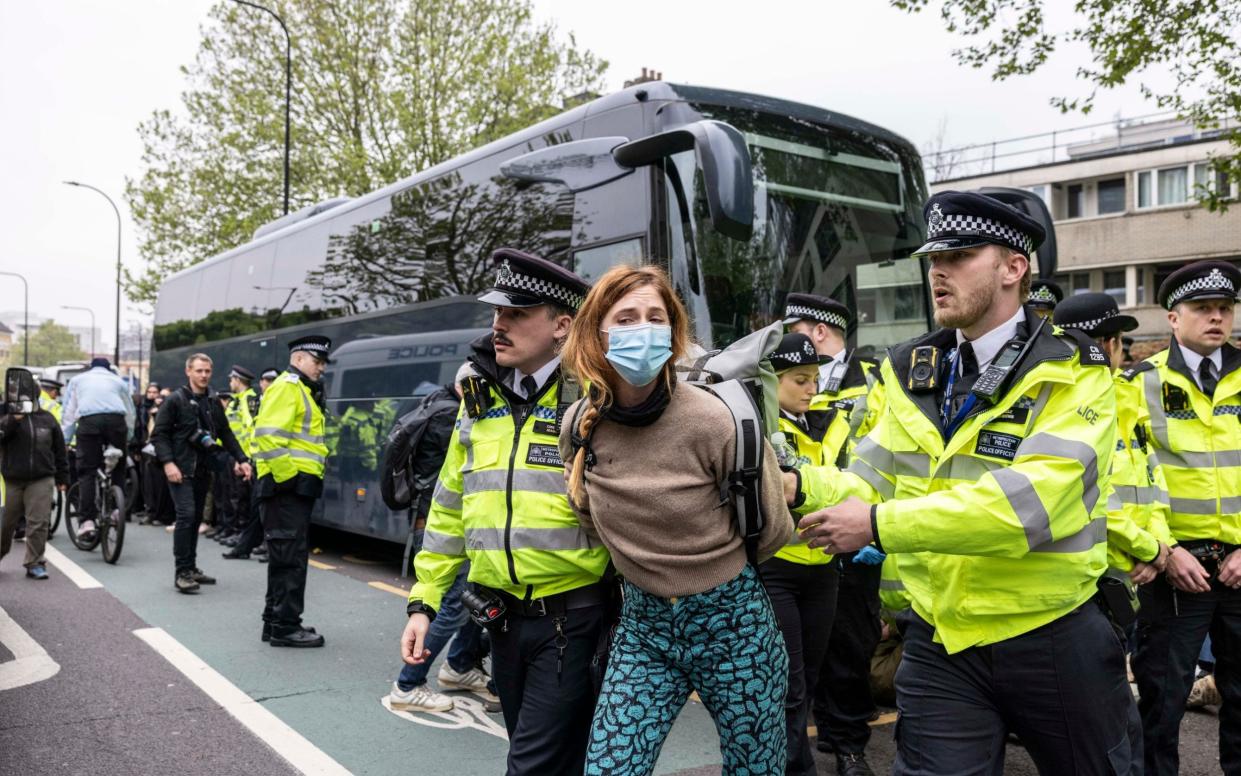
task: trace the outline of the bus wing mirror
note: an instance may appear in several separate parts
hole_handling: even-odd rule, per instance
[[[614,136],[583,139],[555,145],[527,153],[509,160],[502,164],[500,170],[505,177],[528,183],[546,182],[561,184],[574,193],[596,187],[632,173],[634,169],[618,165],[613,156],[614,149],[629,142],[627,137]]]
[[[749,241],[753,232],[754,210],[754,186],[750,156],[743,134],[729,124],[711,120],[703,120],[659,134],[626,143],[613,151],[616,162],[625,167],[636,167],[650,165],[677,153],[694,149],[703,176],[709,213],[714,230],[734,240]]]

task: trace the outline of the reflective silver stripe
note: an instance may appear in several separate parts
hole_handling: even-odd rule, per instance
[[[293,458],[298,458],[315,461],[321,464],[325,463],[327,457],[314,452],[289,448],[277,448],[279,449],[257,451],[253,454],[252,458],[256,460],[265,460],[277,458],[286,455]]]
[[[856,437],[861,424],[865,417],[867,410],[867,402],[868,394],[863,392],[855,401],[854,405],[850,411],[849,420],[850,438]]]
[[[1124,509],[1124,502],[1117,492],[1114,491],[1109,493],[1107,501],[1107,509],[1110,511],[1118,511]]]
[[[304,412],[302,433],[309,435],[311,431],[311,425],[312,413],[309,389],[302,385],[299,379],[298,386],[298,390],[304,403]]]
[[[1145,505],[1156,501],[1160,495],[1159,489],[1149,486],[1114,485],[1115,493],[1121,501],[1128,504]]]
[[[1026,429],[1032,428],[1034,422],[1044,409],[1050,398],[1054,384],[1052,383],[1046,383],[1042,389],[1027,418]]]
[[[1072,535],[1053,542],[1048,542],[1038,546],[1031,547],[1030,551],[1040,553],[1072,553],[1085,552],[1106,541],[1106,518],[1097,518],[1090,521],[1083,529]]]
[[[930,477],[930,456],[924,453],[910,452],[892,452],[867,437],[860,441],[855,452],[857,458],[863,460],[878,471],[896,476],[908,476],[926,479]]]
[[[880,474],[877,470],[868,463],[860,458],[856,458],[845,471],[855,474],[866,482],[877,491],[883,500],[890,500],[894,497],[895,491],[894,485]]]
[[[1175,451],[1164,448],[1153,452],[1150,457],[1156,460],[1161,464],[1177,468],[1198,469],[1206,469],[1236,467],[1241,467],[1241,450],[1225,450],[1210,452]]]
[[[1087,515],[1093,511],[1099,498],[1097,453],[1089,444],[1075,440],[1066,439],[1047,433],[1038,433],[1027,438],[1019,444],[1016,453],[1017,458],[1024,456],[1041,455],[1059,458],[1071,458],[1079,462],[1083,467],[1084,471],[1082,479],[1083,495],[1083,502]]]
[[[1143,373],[1144,391],[1153,436],[1158,446],[1168,451],[1171,447],[1168,437],[1167,419],[1163,407],[1160,375],[1157,369],[1152,369]]]
[[[460,536],[454,536],[433,531],[428,529],[424,533],[422,550],[448,556],[461,556],[465,554],[465,539]]]
[[[462,495],[448,488],[442,480],[437,482],[433,497],[434,501],[442,507],[449,510],[462,511]]]
[[[325,439],[323,435],[315,435],[307,433],[296,432],[274,427],[256,427],[253,433],[259,436],[273,436],[293,440],[303,441],[315,444],[324,444]]]
[[[992,473],[1022,526],[1026,536],[1028,546],[1032,551],[1035,547],[1052,542],[1050,517],[1028,477],[1019,471],[1009,468],[1005,468]]]
[[[959,454],[951,457],[941,464],[936,473],[937,478],[943,478],[959,480],[974,481],[979,479],[985,474],[1005,467],[1005,464],[970,456],[966,454]]]
[[[1185,514],[1212,515],[1241,512],[1241,497],[1233,496],[1217,500],[1213,498],[1207,499],[1201,499],[1174,497],[1170,498],[1170,507],[1172,511]]]
[[[1235,467],[1241,467],[1241,450],[1223,450],[1214,452],[1215,458],[1214,464],[1216,468]]]
[[[566,491],[563,473],[559,470],[552,471],[536,470],[514,470],[512,474],[512,491],[534,492],[565,495]],[[509,473],[507,469],[487,470],[466,472],[463,479],[463,495],[484,491],[506,491],[508,487]]]
[[[902,581],[900,580],[881,579],[879,586],[881,590],[904,591],[905,587]]]
[[[458,440],[465,450],[465,460],[462,468],[467,471],[473,468],[473,455],[471,435],[474,419],[467,413],[461,415]]]
[[[466,547],[471,550],[495,551],[509,549],[514,550],[567,551],[592,549],[592,543],[583,529],[579,526],[555,528],[537,528],[518,526],[512,526],[509,535],[509,543],[506,549],[504,528],[470,528],[466,530]]]

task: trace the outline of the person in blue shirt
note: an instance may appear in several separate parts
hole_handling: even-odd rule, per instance
[[[65,439],[73,439],[76,432],[80,500],[79,507],[80,523],[79,531],[84,540],[91,541],[95,533],[98,508],[95,502],[95,490],[91,481],[102,464],[104,450],[109,446],[124,450],[134,427],[136,413],[128,383],[112,371],[109,359],[100,357],[92,359],[89,370],[71,379],[66,388],[62,424]],[[123,487],[124,467],[117,466],[112,473],[114,484]]]

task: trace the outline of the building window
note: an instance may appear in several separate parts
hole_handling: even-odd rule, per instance
[[[1119,213],[1125,211],[1125,181],[1122,177],[1118,179],[1099,181],[1097,185],[1097,210],[1099,215],[1114,213]]]
[[[1136,283],[1135,302],[1140,305],[1150,303],[1146,297],[1146,278],[1149,270],[1145,267],[1138,267],[1136,273]]]
[[[1158,205],[1168,205],[1184,203],[1188,201],[1188,167],[1182,166],[1158,170],[1157,184],[1158,198]]]
[[[1119,307],[1126,305],[1126,273],[1124,269],[1119,270],[1105,270],[1103,273],[1103,280],[1104,292],[1115,299]]]
[[[1192,164],[1155,170],[1144,170],[1137,173],[1136,207],[1141,208],[1178,205],[1204,198],[1204,191],[1219,192],[1226,198],[1235,198],[1237,192],[1225,174],[1212,170],[1210,162],[1205,161]],[[1102,208],[1103,194],[1100,188],[1100,207]]]
[[[1059,274],[1055,275],[1053,280],[1064,292],[1068,296],[1089,292],[1090,290],[1090,272],[1072,272],[1074,273]]]
[[[1039,184],[1032,186],[1026,187],[1028,191],[1032,192],[1040,198],[1050,210],[1051,204],[1049,193],[1049,188],[1048,184]]]
[[[1085,213],[1085,199],[1084,188],[1082,184],[1072,184],[1067,187],[1067,199],[1066,203],[1067,213],[1067,218],[1071,219],[1084,217]]]
[[[1137,208],[1147,208],[1152,206],[1151,188],[1153,175],[1153,171],[1143,171],[1138,174],[1137,199]]]

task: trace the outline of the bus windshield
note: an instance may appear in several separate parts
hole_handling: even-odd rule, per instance
[[[923,232],[921,208],[927,193],[915,152],[905,145],[870,133],[846,130],[770,114],[702,106],[701,113],[729,122],[745,133],[755,177],[755,226],[749,243],[724,238],[710,228],[700,176],[695,174],[692,154],[676,161],[682,180],[695,180],[693,215],[695,240],[715,345],[720,346],[779,318],[785,295],[794,290],[834,297],[856,312],[856,345],[867,350],[883,348],[927,331],[928,298],[921,262],[908,256],[920,245]]]

